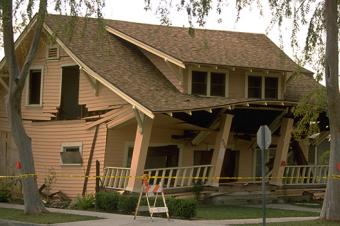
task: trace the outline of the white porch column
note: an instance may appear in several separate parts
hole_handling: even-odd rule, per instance
[[[130,173],[130,176],[126,190],[132,191],[139,192],[139,191],[142,181],[139,177],[143,176],[146,159],[151,135],[153,121],[154,120],[146,116],[144,116],[144,118],[141,122],[137,124],[136,136],[135,139],[133,152],[132,157]]]
[[[273,177],[270,182],[273,184],[280,186],[282,185],[282,178],[284,174],[284,171],[287,159],[288,152],[290,143],[293,126],[294,119],[290,118],[283,118],[281,124],[280,137],[278,142],[277,149],[275,155],[274,163],[272,173],[272,177]]]
[[[220,177],[223,164],[224,160],[225,152],[227,147],[229,135],[233,117],[233,115],[229,114],[227,114],[222,116],[221,125],[220,123],[220,128],[216,136],[213,155],[211,164],[213,165],[213,169],[209,176],[213,178],[210,181],[210,185],[218,187],[219,185],[219,179],[216,179],[216,177]]]

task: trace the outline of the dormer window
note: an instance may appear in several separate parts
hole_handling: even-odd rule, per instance
[[[214,96],[220,96],[225,97],[226,95],[226,73],[219,72],[203,71],[192,71],[191,76],[191,94],[193,95]]]
[[[247,78],[247,89],[246,89],[248,98],[271,99],[278,99],[279,97],[279,77],[265,76],[252,75],[248,75]]]

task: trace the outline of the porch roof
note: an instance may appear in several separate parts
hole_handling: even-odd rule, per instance
[[[121,92],[146,108],[155,113],[182,111],[200,110],[212,108],[218,108],[236,104],[245,104],[250,102],[265,103],[267,100],[259,100],[243,98],[205,97],[184,94],[179,92],[151,62],[144,55],[139,48],[101,29],[97,19],[85,18],[77,18],[77,20],[71,20],[71,17],[55,15],[48,15],[46,22],[47,26],[51,29],[58,39],[62,41],[67,48],[90,69],[95,72],[107,82],[111,84]],[[292,104],[296,99],[285,98],[284,100],[274,101],[271,103],[288,103]],[[72,32],[65,28],[65,24],[72,23]],[[263,43],[266,43],[273,49],[271,42],[267,40]],[[104,22],[109,24],[114,22],[105,19]],[[262,35],[260,39],[266,36]],[[244,36],[249,36],[249,33]],[[258,38],[258,35],[253,36]]]

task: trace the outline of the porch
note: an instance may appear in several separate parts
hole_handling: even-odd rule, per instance
[[[149,184],[157,184],[161,183],[164,189],[168,191],[178,189],[191,188],[195,185],[210,186],[212,181],[209,176],[213,169],[213,165],[199,165],[195,166],[177,167],[146,169],[145,168],[144,173],[150,176]],[[287,188],[301,186],[308,186],[323,187],[327,184],[328,169],[328,165],[290,165],[285,167],[284,171],[284,175],[282,179],[282,185]],[[101,186],[105,189],[126,190],[130,176],[130,168],[122,167],[105,167],[102,175]],[[234,181],[227,183],[224,182],[219,185],[231,185],[239,183],[256,183],[260,179],[255,177],[253,178],[221,177],[219,181],[228,179]],[[267,182],[270,182],[271,177],[267,177]]]

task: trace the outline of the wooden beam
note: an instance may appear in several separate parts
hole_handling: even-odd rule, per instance
[[[291,136],[293,128],[294,119],[290,118],[283,118],[282,120],[280,134],[280,139],[279,139],[275,155],[274,163],[273,167],[272,178],[269,183],[280,186],[282,185],[282,178],[284,174],[284,171],[287,160],[287,156],[290,144]]]
[[[106,26],[105,28],[108,32],[121,38],[143,49],[160,57],[182,68],[186,68],[184,63],[180,60],[159,50],[140,41],[120,31],[109,26]]]
[[[139,192],[142,180],[141,178],[144,174],[144,170],[147,154],[148,149],[151,136],[152,127],[153,123],[154,120],[148,117],[145,117],[142,123],[142,127],[143,133],[141,133],[139,128],[137,127],[132,157],[131,163],[130,174],[127,187],[126,189],[129,191]]]
[[[221,119],[219,118],[217,118],[211,125],[208,130],[201,131],[196,135],[192,141],[191,140],[192,145],[198,145],[203,141],[205,140],[207,136],[211,134],[212,131],[217,129],[221,122]]]
[[[212,161],[213,169],[210,174],[211,179],[210,180],[210,185],[218,187],[219,185],[219,181],[218,177],[220,177],[225,155],[226,150],[228,142],[233,116],[234,115],[229,114],[223,115],[221,120],[220,129],[217,134],[215,142],[213,155],[212,157]]]
[[[137,119],[137,123],[138,129],[139,129],[141,134],[143,133],[143,124],[144,116],[137,108],[133,106],[132,109],[135,115],[136,121]]]

